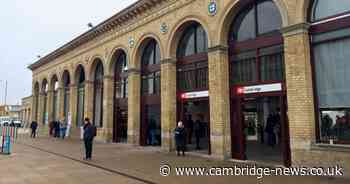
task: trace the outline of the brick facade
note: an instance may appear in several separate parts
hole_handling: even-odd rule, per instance
[[[111,142],[113,135],[113,58],[113,54],[121,48],[127,53],[129,65],[128,128],[128,143],[138,145],[140,137],[140,70],[139,47],[147,37],[155,38],[160,46],[161,54],[161,113],[162,135],[162,150],[174,150],[173,133],[177,120],[176,67],[176,49],[180,35],[188,22],[194,21],[200,23],[206,31],[208,36],[208,52],[210,111],[210,125],[211,149],[213,157],[226,158],[231,158],[231,142],[229,80],[227,37],[231,22],[240,10],[238,0],[223,0],[217,1],[217,14],[212,16],[208,12],[208,4],[211,0],[159,0],[153,5],[142,5],[142,0],[135,5],[141,7],[129,12],[127,20],[108,31],[90,32],[98,36],[86,36],[87,41],[74,47],[57,57],[50,58],[45,63],[39,62],[32,66],[33,74],[33,95],[36,94],[34,85],[39,84],[41,90],[43,80],[51,81],[50,77],[55,74],[60,75],[65,69],[69,72],[72,82],[70,96],[70,111],[72,115],[72,126],[76,124],[77,95],[76,78],[76,69],[79,64],[84,67],[86,76],[85,93],[85,115],[92,118],[93,112],[93,84],[91,76],[93,62],[97,57],[102,61],[105,68],[103,112],[103,126],[98,133],[98,139]],[[321,149],[315,143],[315,117],[314,102],[310,55],[310,48],[307,19],[309,0],[275,0],[283,19],[284,55],[287,90],[288,112],[290,134],[292,165],[305,164],[314,166],[320,163],[324,165],[333,165],[335,161],[350,171],[349,156],[349,150],[327,149]],[[32,118],[42,122],[43,104],[42,96],[40,92],[38,102],[34,96],[32,106]],[[161,28],[164,23],[168,27],[167,31],[162,32]],[[48,95],[49,110],[52,105],[51,95]],[[39,105],[38,112],[34,111],[37,102]],[[131,38],[135,43],[130,43]],[[321,157],[323,162],[318,162]]]

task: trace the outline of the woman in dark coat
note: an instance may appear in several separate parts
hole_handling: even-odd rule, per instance
[[[180,151],[182,151],[182,155],[185,156],[186,142],[186,132],[183,124],[182,121],[180,121],[175,129],[174,134],[175,132],[175,138],[177,153],[178,156],[180,156]]]

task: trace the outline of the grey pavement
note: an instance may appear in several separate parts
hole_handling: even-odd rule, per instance
[[[0,155],[0,184],[10,184],[14,183],[23,184],[32,183],[38,184],[45,183],[70,184],[98,184],[119,183],[123,184],[134,183],[184,184],[188,183],[193,184],[204,184],[208,183],[223,184],[230,183],[255,184],[274,183],[293,184],[297,183],[302,184],[344,184],[349,184],[350,181],[343,178],[313,177],[270,176],[259,180],[254,176],[175,176],[174,172],[168,177],[161,176],[159,172],[161,163],[166,163],[173,167],[182,167],[186,166],[191,167],[230,167],[240,164],[227,161],[221,161],[195,156],[178,157],[173,153],[162,152],[158,149],[148,147],[144,148],[137,146],[121,144],[101,143],[94,143],[93,161],[83,161],[83,146],[81,141],[77,140],[59,140],[52,138],[43,137],[36,139],[31,139],[26,136],[21,136],[14,147],[13,154],[9,156]]]

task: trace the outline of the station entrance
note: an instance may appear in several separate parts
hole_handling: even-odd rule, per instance
[[[270,85],[262,85],[242,88],[238,88],[235,98],[232,99],[232,125],[232,138],[233,158],[245,160],[251,160],[275,164],[289,166],[290,164],[289,131],[287,118],[286,99],[284,93],[280,91],[264,93],[250,93],[251,88],[259,91],[262,89],[269,89],[274,90],[280,86],[282,90],[281,84],[272,84]]]
[[[186,131],[187,143],[186,147],[187,151],[199,153],[204,154],[210,154],[210,124],[209,99],[208,97],[200,98],[190,98],[188,95],[184,94],[181,97],[179,113],[179,119],[183,121]],[[195,94],[196,92],[192,93]],[[197,92],[200,93],[202,92]]]

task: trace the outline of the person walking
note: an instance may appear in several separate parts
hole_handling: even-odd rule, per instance
[[[60,131],[60,135],[62,139],[64,139],[66,135],[67,124],[66,124],[65,120],[62,120],[61,122]]]
[[[96,135],[96,127],[92,125],[89,119],[90,118],[85,118],[84,123],[84,128],[83,126],[84,131],[83,135],[85,150],[85,155],[84,160],[91,160],[92,156],[93,140]]]
[[[177,153],[178,156],[180,156],[180,151],[181,151],[183,156],[185,156],[186,142],[186,131],[185,129],[182,121],[179,121],[177,127],[176,127],[174,132],[175,134],[175,138]]]
[[[32,121],[31,126],[30,124],[31,132],[30,138],[31,136],[31,138],[35,138],[36,136],[36,132],[38,125],[39,124],[35,121]]]
[[[55,138],[59,138],[60,136],[60,121],[54,121],[54,136]]]

